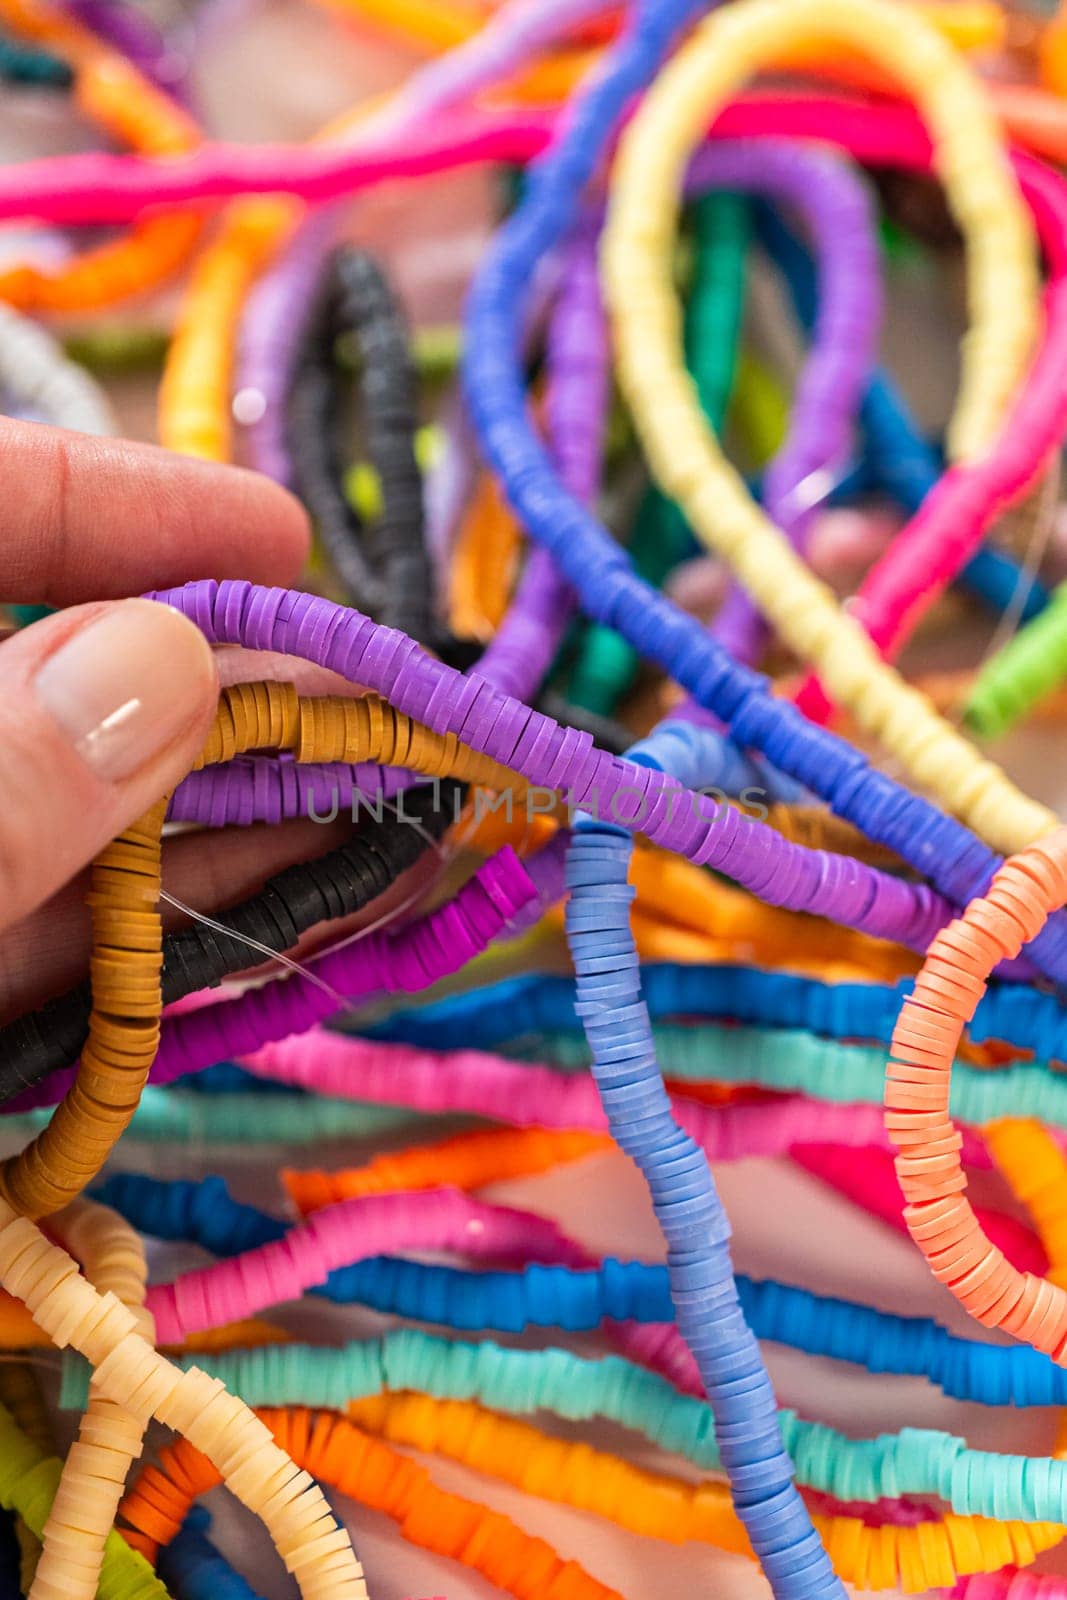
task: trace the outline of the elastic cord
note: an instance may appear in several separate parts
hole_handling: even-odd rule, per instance
[[[501,769],[466,754],[457,741],[426,734],[377,698],[301,700],[289,685],[270,683],[237,685],[222,695],[213,738],[201,753],[198,766],[228,759],[242,750],[274,745],[292,749],[297,759],[369,757],[421,768],[436,780],[430,789],[406,796],[398,814],[371,830],[365,828],[346,844],[317,860],[286,869],[269,880],[260,893],[215,919],[233,938],[203,923],[166,939],[163,996],[168,1004],[249,965],[248,938],[271,950],[283,951],[295,944],[301,933],[321,922],[353,913],[377,899],[403,871],[416,864],[428,841],[441,836],[457,807],[458,789],[439,781],[450,772],[510,787],[510,777]],[[13,1050],[6,1099],[75,1058],[83,1040],[89,999],[84,985],[10,1025],[7,1038]]]
[[[261,893],[213,920],[232,932],[232,938],[203,923],[169,936],[164,943],[163,1001],[168,1004],[248,967],[250,959],[249,937],[269,949],[288,950],[303,932],[327,919],[353,914],[378,899],[401,873],[414,866],[426,848],[425,836],[442,832],[449,812],[433,803],[433,792],[417,792],[406,800],[403,818],[386,820],[380,828],[365,829],[348,843],[313,862],[284,870],[268,881]],[[76,1060],[84,1042],[90,1003],[87,985],[81,985],[0,1031],[15,1053],[9,1057],[10,1071],[2,1077],[4,1098],[10,1100]],[[223,1051],[215,1060],[232,1053]]]
[[[351,1004],[375,994],[401,990],[416,992],[466,964],[498,935],[535,896],[535,885],[513,853],[506,849],[482,865],[448,904],[406,924],[372,930],[305,964],[302,975],[274,981],[231,1000],[222,1000],[166,1019],[152,1071],[152,1081],[164,1084],[217,1062],[247,1053],[266,1041],[299,1032],[335,1013],[345,999]],[[70,1069],[65,1069],[18,1098],[17,1109],[27,1109],[27,1103],[50,1103],[66,1086]],[[409,827],[410,816],[398,819],[398,837],[415,839],[416,860],[423,842],[421,828]]]

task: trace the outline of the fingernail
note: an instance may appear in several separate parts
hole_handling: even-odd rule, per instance
[[[128,778],[168,746],[199,716],[216,675],[209,647],[197,628],[174,609],[147,600],[121,601],[72,636],[42,664],[34,681],[37,699],[97,775],[110,782]]]

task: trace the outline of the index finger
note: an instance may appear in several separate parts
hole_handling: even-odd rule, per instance
[[[5,469],[4,539],[0,561],[0,598],[16,602],[39,602],[63,606],[91,599],[119,598],[200,578],[247,578],[261,583],[287,585],[297,578],[308,549],[307,515],[292,495],[262,475],[180,456],[149,445],[72,433],[38,424],[0,418],[0,457]]]

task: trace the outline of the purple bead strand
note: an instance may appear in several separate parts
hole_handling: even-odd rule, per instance
[[[166,1017],[150,1079],[153,1084],[165,1084],[275,1040],[303,1032],[340,1010],[339,994],[350,1004],[367,1001],[380,993],[419,992],[459,969],[481,952],[517,917],[535,894],[535,885],[513,851],[507,848],[485,862],[447,905],[402,925],[374,930],[307,963],[302,975],[277,979],[239,996]],[[57,1103],[74,1082],[75,1067],[52,1074],[9,1103],[11,1112]]]
[[[190,616],[212,640],[307,657],[386,696],[398,708],[440,733],[450,732],[523,775],[530,783],[567,793],[571,803],[610,821],[644,833],[656,844],[717,868],[772,904],[820,914],[866,932],[923,949],[954,912],[951,904],[928,888],[888,876],[852,859],[799,847],[737,811],[719,810],[669,777],[597,750],[588,734],[566,728],[501,693],[481,677],[466,678],[428,655],[403,635],[378,626],[359,613],[297,591],[269,590],[245,583],[204,581],[155,595]]]
[[[244,425],[242,437],[249,466],[287,487],[292,487],[293,472],[286,434],[287,398],[325,259],[335,241],[337,215],[332,208],[310,214],[301,224],[286,249],[253,287],[242,319],[237,356],[237,393],[256,397],[263,410]]]

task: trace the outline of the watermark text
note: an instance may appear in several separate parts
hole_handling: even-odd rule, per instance
[[[344,810],[354,824],[365,818],[380,822],[388,818],[417,827],[424,826],[428,814],[446,814],[456,823],[470,810],[476,825],[493,816],[509,826],[522,821],[529,823],[539,816],[557,816],[571,825],[581,815],[641,833],[654,814],[657,824],[674,822],[687,815],[710,823],[732,808],[761,821],[768,817],[767,790],[750,786],[733,798],[714,786],[692,791],[679,787],[651,797],[635,786],[621,786],[603,797],[596,788],[577,795],[572,791],[560,793],[538,785],[498,790],[476,787],[467,794],[453,784],[445,791],[440,778],[419,784],[420,797],[417,814],[407,803],[404,787],[387,797],[384,791],[370,792],[354,788]],[[309,790],[305,798],[305,815],[314,823],[329,824],[342,814],[341,792],[334,786],[328,801]],[[426,789],[432,791],[427,805]]]

